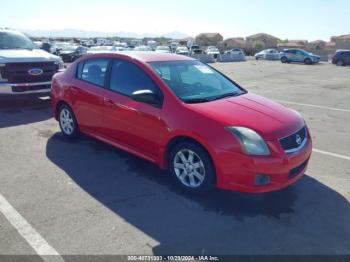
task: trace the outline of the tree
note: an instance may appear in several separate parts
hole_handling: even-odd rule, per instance
[[[260,41],[256,41],[253,45],[253,48],[256,50],[262,50],[265,46],[265,44],[264,43]]]

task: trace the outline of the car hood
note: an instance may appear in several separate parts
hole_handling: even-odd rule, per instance
[[[16,50],[0,50],[0,63],[17,62],[39,62],[56,61],[60,61],[61,59],[57,56],[51,54],[43,50],[39,49],[27,50],[23,49],[20,49]]]
[[[284,137],[302,128],[304,121],[298,112],[296,112],[270,100],[254,94],[248,93],[240,96],[217,100],[205,103],[187,104],[190,109],[221,123],[225,126],[238,126],[247,127],[256,131],[266,140],[272,140]]]

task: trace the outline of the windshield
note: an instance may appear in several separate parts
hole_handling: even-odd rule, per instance
[[[31,50],[35,48],[35,46],[31,40],[23,34],[18,32],[0,32],[0,49],[27,49]]]
[[[157,74],[160,76],[169,87],[182,101],[190,103],[202,102],[206,102],[226,97],[239,95],[245,93],[245,92],[236,85],[221,74],[210,67],[196,60],[191,61],[177,61],[155,62],[151,62],[149,63]]]

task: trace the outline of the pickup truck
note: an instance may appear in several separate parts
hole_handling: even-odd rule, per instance
[[[8,29],[0,28],[0,95],[12,95],[36,93],[49,93],[51,89],[51,82],[52,78],[55,73],[64,69],[64,64],[61,58],[45,51],[37,48],[33,42],[26,36],[20,32]]]

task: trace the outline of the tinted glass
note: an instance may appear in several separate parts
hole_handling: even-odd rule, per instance
[[[36,47],[35,46],[29,38],[23,34],[16,32],[0,32],[0,49],[33,49]]]
[[[86,60],[83,64],[82,68],[78,66],[78,78],[96,85],[100,86],[104,86],[107,69],[109,61],[108,59],[93,59],[89,60]]]
[[[245,92],[221,74],[199,61],[194,60],[192,61],[178,61],[156,62],[151,62],[150,64],[156,72],[176,95],[185,102],[193,102],[201,100],[200,102],[205,102],[210,100],[214,100],[226,95],[238,95]]]
[[[112,65],[110,83],[109,88],[114,91],[118,92],[127,96],[131,96],[135,91],[142,90],[150,90],[154,92],[159,94],[160,92],[158,88],[149,76],[139,67],[133,63],[123,60],[114,60]]]

